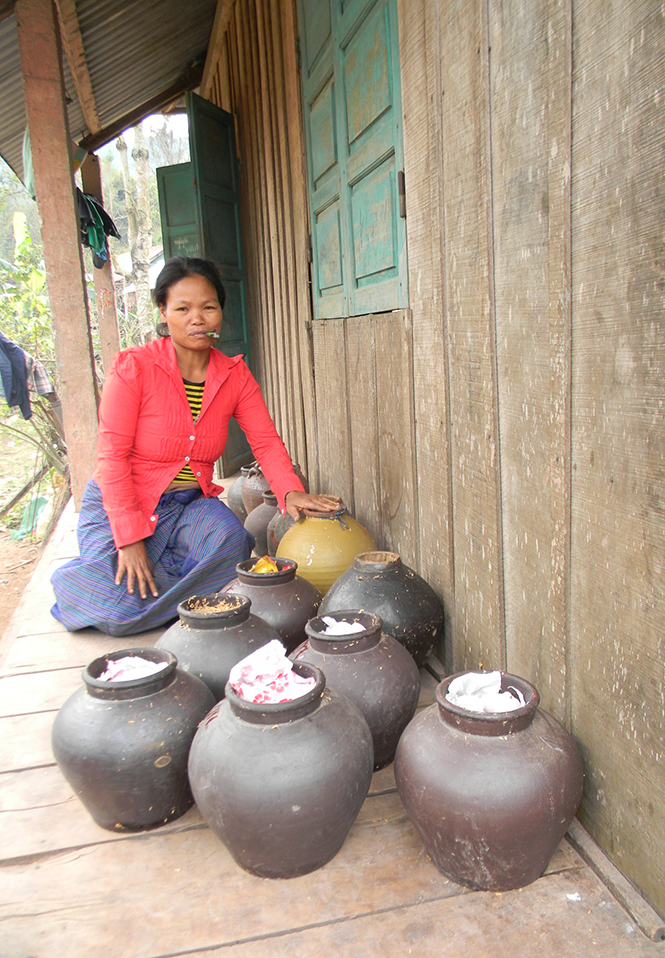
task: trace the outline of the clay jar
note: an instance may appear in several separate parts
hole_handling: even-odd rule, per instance
[[[268,553],[273,559],[276,555],[279,544],[285,533],[293,526],[295,521],[288,513],[284,515],[278,510],[270,521],[266,530],[267,548]]]
[[[279,572],[255,573],[250,570],[255,563],[254,558],[236,565],[237,578],[224,587],[223,592],[247,596],[251,600],[253,612],[278,632],[288,653],[306,639],[305,625],[316,613],[321,600],[320,594],[308,581],[297,575],[297,564],[290,559],[275,559]]]
[[[367,724],[358,709],[345,697],[325,686],[325,678],[317,668],[296,662],[293,669],[302,675],[316,676],[316,686],[294,701],[278,704],[254,704],[236,695],[229,683],[224,701],[214,708],[198,730],[190,752],[189,772],[192,789],[201,814],[242,868],[267,878],[290,878],[315,870],[329,861],[341,847],[367,795],[372,775],[372,740]]]
[[[442,602],[425,580],[414,571],[403,564],[398,554],[393,552],[367,552],[356,557],[351,567],[330,587],[320,608],[320,614],[327,614],[335,610],[356,608],[379,614],[383,621],[383,631],[397,640],[410,652],[418,666],[422,666],[433,650],[438,639],[443,635],[444,611]]]
[[[436,691],[437,702],[418,715],[405,730],[396,752],[395,773],[399,795],[427,850],[438,868],[453,880],[473,888],[502,891],[530,884],[542,874],[575,814],[582,795],[583,768],[579,750],[571,735],[552,717],[540,709],[538,691],[524,679],[504,673],[501,688],[515,687],[521,691],[527,704],[511,712],[484,714],[467,711],[447,701],[445,695],[454,675],[442,681]]]
[[[241,474],[231,485],[228,490],[227,497],[227,505],[240,521],[243,523],[247,517],[247,513],[242,500],[242,488],[249,473],[250,466],[244,466],[240,469]]]
[[[201,679],[209,688],[217,701],[222,699],[231,668],[254,650],[280,637],[276,630],[257,616],[250,613],[251,601],[243,596],[215,593],[210,595],[194,596],[177,606],[179,621],[170,627],[156,643],[156,648],[169,650],[177,656],[182,668]]]
[[[276,496],[271,492],[265,492],[263,496],[263,503],[254,509],[247,517],[244,523],[245,529],[255,537],[255,551],[258,556],[262,556],[268,554],[267,532],[268,524],[275,515],[279,515]]]
[[[258,464],[250,466],[248,474],[242,486],[242,500],[247,516],[263,502],[263,494],[270,491],[269,483],[263,474],[261,468]]]
[[[300,662],[309,662],[323,670],[330,686],[350,698],[365,716],[371,731],[374,745],[374,765],[378,770],[393,760],[400,736],[414,715],[420,692],[420,673],[411,655],[394,639],[381,631],[381,617],[371,613],[348,611],[331,613],[330,617],[339,622],[361,622],[365,631],[342,636],[325,634],[326,625],[320,617],[312,619],[306,626],[308,640],[294,652],[292,658]]]
[[[177,658],[169,652],[150,648],[138,648],[110,653],[93,661],[83,672],[84,685],[65,702],[56,717],[52,733],[53,752],[61,771],[98,825],[112,831],[150,829],[182,816],[193,803],[187,775],[188,752],[198,725],[215,703],[212,693],[199,679],[177,668]],[[166,662],[166,668],[149,676],[125,681],[103,681],[97,677],[105,671],[108,661],[136,655],[154,662]]]
[[[299,574],[311,582],[323,596],[332,585],[351,565],[356,555],[376,549],[376,544],[369,531],[350,515],[341,501],[337,512],[324,516],[307,514],[292,526],[283,536],[276,551],[278,557],[290,558],[298,562]]]

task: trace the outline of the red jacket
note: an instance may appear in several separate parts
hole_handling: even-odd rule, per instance
[[[294,472],[289,455],[275,428],[256,381],[240,356],[229,358],[215,348],[211,349],[200,415],[194,423],[171,340],[163,338],[116,354],[104,385],[99,412],[98,458],[94,479],[98,482],[117,548],[150,536],[160,518],[154,512],[161,494],[188,461],[206,497],[218,496],[224,488],[212,482],[213,467],[226,445],[229,419],[233,415],[245,433],[281,508],[288,491],[304,489]]]

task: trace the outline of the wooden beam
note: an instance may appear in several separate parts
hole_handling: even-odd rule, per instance
[[[89,152],[97,149],[114,139],[125,130],[133,126],[152,113],[159,111],[183,95],[187,91],[194,89],[200,85],[203,71],[203,62],[197,61],[173,84],[149,100],[144,102],[110,124],[95,135],[89,135],[80,140],[79,146]]]
[[[101,130],[101,123],[98,113],[87,63],[76,7],[75,0],[55,0],[60,23],[62,44],[69,66],[78,99],[85,122],[90,134],[95,135]]]
[[[94,470],[97,423],[97,396],[82,256],[79,240],[79,222],[71,160],[70,138],[63,81],[57,17],[51,0],[16,0],[16,19],[24,87],[25,104],[31,143],[35,184],[42,227],[42,237],[55,339],[60,394],[62,403],[74,502],[79,506],[85,485]]]
[[[104,373],[108,373],[114,355],[120,348],[115,292],[110,256],[109,254],[103,268],[94,267],[94,281],[96,296],[97,315],[102,354]],[[83,191],[97,199],[103,205],[102,181],[99,157],[90,153],[82,164],[81,172]]]
[[[201,82],[200,92],[203,97],[209,99],[209,93],[212,83],[217,63],[219,59],[226,31],[232,15],[234,0],[218,0]]]

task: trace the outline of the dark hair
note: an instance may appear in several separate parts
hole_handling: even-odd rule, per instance
[[[195,276],[202,276],[214,287],[221,308],[224,309],[226,295],[217,266],[211,260],[193,257],[172,257],[165,264],[157,278],[153,294],[155,302],[158,307],[165,307],[169,291],[173,285],[185,278]]]

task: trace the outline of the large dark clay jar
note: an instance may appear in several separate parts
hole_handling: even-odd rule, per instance
[[[276,496],[271,492],[265,492],[263,496],[263,503],[254,509],[247,517],[244,523],[245,529],[255,537],[255,552],[259,557],[268,554],[267,533],[268,524],[275,515],[279,513]]]
[[[270,486],[268,481],[263,474],[261,467],[257,464],[250,466],[248,474],[242,486],[242,497],[243,503],[247,516],[256,508],[263,503],[263,494],[270,491]]]
[[[444,611],[442,602],[426,581],[413,570],[403,564],[398,554],[390,552],[367,552],[356,556],[352,566],[329,588],[320,608],[320,615],[338,610],[355,608],[378,614],[383,619],[383,631],[398,640],[411,654],[420,667],[432,652],[436,643],[443,635]]]
[[[223,697],[226,684],[232,667],[256,649],[280,637],[276,630],[256,615],[250,614],[251,601],[243,596],[215,593],[210,595],[194,596],[177,606],[179,621],[170,627],[156,643],[156,648],[167,649],[176,655],[182,668],[201,679],[210,689],[217,702]]]
[[[420,673],[411,655],[394,639],[382,632],[381,618],[375,614],[353,611],[330,613],[331,618],[341,622],[361,622],[365,631],[342,636],[325,634],[326,625],[320,617],[312,619],[306,626],[307,640],[291,657],[300,662],[309,662],[323,670],[330,686],[350,698],[366,718],[373,737],[375,769],[382,768],[393,760],[400,736],[414,715],[420,692]]]
[[[187,775],[188,752],[198,725],[215,703],[212,693],[200,680],[177,668],[177,660],[170,652],[148,648],[138,648],[110,653],[91,662],[83,672],[84,686],[71,695],[56,716],[52,732],[53,752],[61,771],[98,825],[112,831],[150,829],[184,815],[193,803]],[[125,681],[102,681],[97,677],[105,671],[108,661],[129,656],[138,656],[151,661],[167,663],[166,668],[149,676]]]
[[[251,600],[253,613],[257,615],[278,632],[288,653],[306,639],[305,625],[316,613],[321,600],[320,593],[305,579],[297,575],[297,563],[289,559],[275,559],[279,571],[272,573],[255,573],[250,571],[255,562],[252,558],[236,565],[237,578],[224,587],[223,592],[247,596]]]
[[[483,714],[467,711],[447,701],[445,695],[454,675],[442,681],[436,691],[437,702],[418,715],[405,730],[396,752],[395,773],[399,795],[427,850],[438,868],[456,882],[478,889],[502,891],[526,885],[541,876],[575,814],[582,795],[583,767],[579,750],[571,735],[553,717],[538,708],[539,692],[524,679],[504,673],[501,688],[515,687],[522,692],[527,704],[512,712]]]
[[[228,490],[227,497],[227,505],[240,521],[243,523],[247,517],[247,513],[242,500],[242,488],[249,473],[250,466],[243,466],[240,471],[241,475],[232,483]]]
[[[189,772],[192,789],[201,814],[242,868],[266,878],[290,878],[310,872],[327,863],[340,849],[366,797],[372,777],[372,738],[363,716],[347,698],[326,687],[324,674],[310,665],[295,663],[293,669],[301,675],[316,676],[316,685],[295,701],[272,705],[254,704],[236,695],[229,683],[225,700],[213,709],[196,734],[190,754]]]

